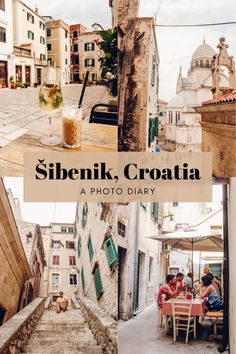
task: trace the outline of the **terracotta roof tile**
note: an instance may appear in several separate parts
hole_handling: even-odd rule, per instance
[[[167,104],[169,102],[163,101],[165,100],[158,99],[157,102],[159,104]]]
[[[203,101],[202,104],[203,106],[216,104],[221,103],[236,102],[236,90],[235,90],[230,93],[211,100]]]

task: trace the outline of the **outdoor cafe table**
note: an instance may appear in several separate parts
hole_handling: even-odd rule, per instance
[[[34,132],[28,132],[24,134],[4,147],[0,149],[0,176],[15,176],[13,177],[23,176],[23,156],[24,152],[48,152],[52,151],[59,152],[88,152],[113,152],[117,151],[117,127],[108,125],[99,124],[83,123],[82,134],[81,148],[75,149],[65,149],[62,145],[50,147],[41,144],[40,140],[42,136]]]
[[[204,316],[204,304],[205,300],[203,299],[197,298],[199,299],[192,299],[192,306],[191,315],[194,316]],[[179,303],[183,304],[185,303],[189,303],[189,300],[186,300],[182,298],[174,298],[176,299],[171,299],[164,302],[162,309],[162,315],[164,316],[168,316],[172,315],[172,311],[171,302]]]
[[[174,298],[176,299],[171,299],[164,302],[162,307],[162,311],[161,312],[162,316],[165,316],[165,328],[165,332],[167,332],[167,318],[166,316],[172,316],[172,304],[171,306],[172,301],[176,303],[180,303],[182,304],[187,303],[190,301],[182,298]],[[206,300],[198,298],[196,299],[192,299],[192,304],[191,315],[194,316],[198,316],[200,317],[205,315],[204,311],[205,305],[204,307],[205,301]]]

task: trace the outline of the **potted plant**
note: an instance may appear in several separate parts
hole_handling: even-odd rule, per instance
[[[10,85],[11,89],[16,89],[17,87],[16,83],[14,81],[14,77],[12,76],[10,76]]]
[[[0,88],[3,88],[3,79],[0,79]]]
[[[17,82],[16,85],[17,88],[24,88],[24,86],[22,82]]]
[[[28,82],[26,82],[22,85],[24,85],[24,88],[26,88],[30,86],[30,83]]]
[[[36,81],[33,85],[36,89],[38,85],[38,84]]]

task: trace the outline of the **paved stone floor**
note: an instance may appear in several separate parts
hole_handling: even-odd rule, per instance
[[[119,354],[191,354],[189,353],[198,354],[213,354],[218,353],[217,347],[218,349],[219,344],[207,340],[208,336],[208,333],[204,333],[201,339],[194,340],[190,335],[189,344],[184,344],[184,338],[178,336],[177,343],[173,342],[172,336],[166,336],[158,325],[158,322],[156,304],[153,304],[133,318],[128,321],[121,321],[118,326],[119,346]]]
[[[0,147],[3,147],[23,134],[29,131],[44,134],[48,134],[48,116],[38,108],[38,100],[39,88],[28,88],[26,89],[19,89],[15,90],[7,89],[0,89]],[[89,114],[93,105],[100,103],[107,103],[111,98],[105,88],[101,86],[95,86],[86,88],[83,105],[84,105],[85,122],[89,120]],[[68,85],[63,87],[64,104],[78,105],[80,94],[82,89],[82,85]],[[60,113],[59,116],[55,116],[53,123],[54,131],[61,127]]]

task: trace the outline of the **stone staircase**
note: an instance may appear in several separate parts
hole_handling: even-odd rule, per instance
[[[62,312],[57,315],[55,307],[53,307],[49,310],[44,310],[43,314],[39,321],[24,350],[24,353],[41,354],[76,354],[102,354],[101,347],[97,345],[97,343],[92,333],[82,315],[79,309],[70,309],[64,313]]]

